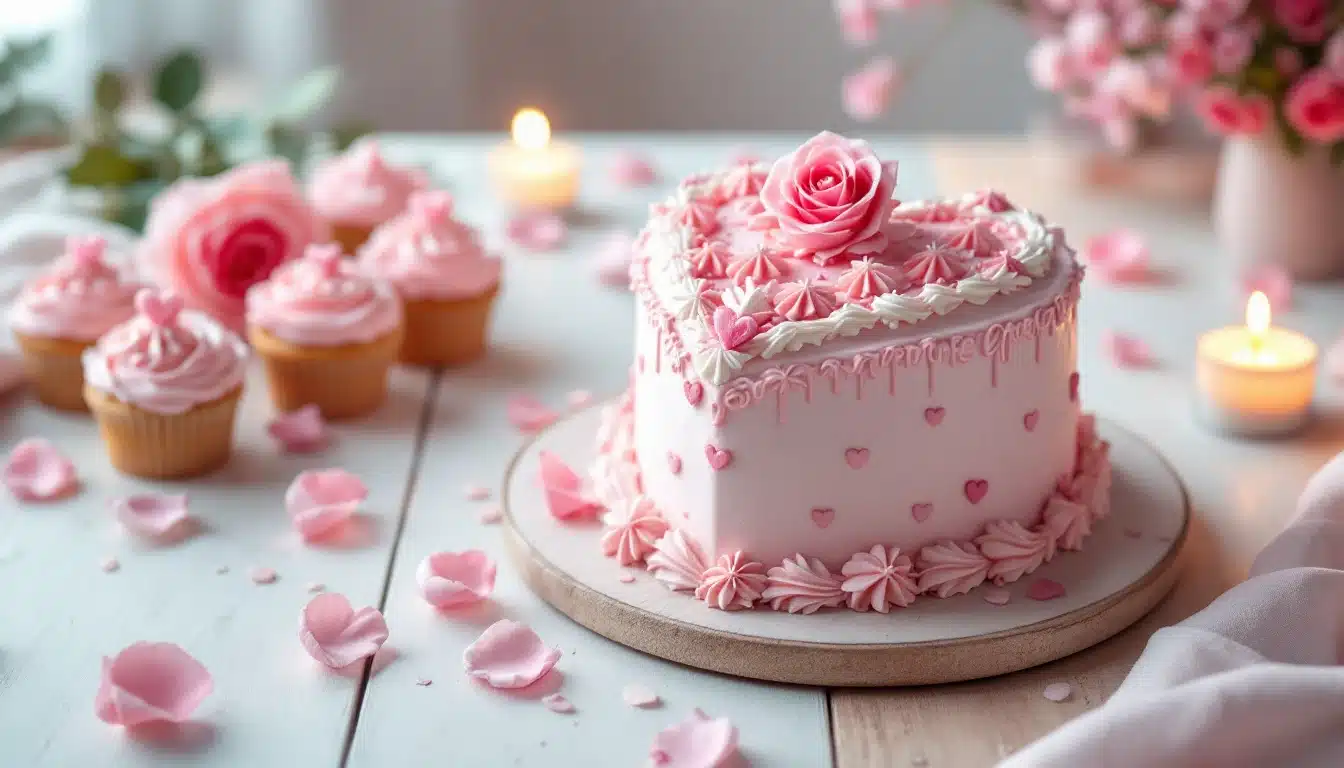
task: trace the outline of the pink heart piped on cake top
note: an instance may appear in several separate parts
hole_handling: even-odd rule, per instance
[[[989,488],[988,481],[983,479],[972,479],[965,482],[964,492],[967,499],[973,504],[977,504],[987,495]]]
[[[703,384],[699,381],[685,381],[683,384],[683,389],[687,402],[693,407],[698,405],[702,400],[704,392]]]
[[[832,508],[817,507],[812,509],[810,514],[813,522],[819,528],[826,529],[834,520],[836,511]]]
[[[845,460],[848,466],[853,469],[862,469],[868,462],[870,453],[868,448],[848,448],[845,452]]]
[[[925,421],[931,426],[935,427],[941,424],[946,414],[946,409],[943,407],[930,407],[925,409],[924,414]]]
[[[1075,372],[1070,375],[1068,387],[1069,389],[1069,398],[1071,402],[1077,402],[1079,389],[1080,377],[1079,373]]]
[[[913,519],[918,523],[922,523],[929,519],[933,512],[933,504],[926,502],[912,504],[911,511]]]
[[[722,449],[708,443],[705,447],[705,454],[712,469],[716,471],[723,470],[731,464],[733,457],[732,452],[726,449]]]
[[[667,457],[668,466],[670,471],[673,475],[678,475],[681,473],[683,464],[680,456],[672,452],[668,452]]]
[[[1031,410],[1024,415],[1023,422],[1025,429],[1029,432],[1034,431],[1039,422],[1040,414],[1038,410]]]
[[[757,335],[759,326],[755,318],[749,315],[740,316],[732,309],[728,307],[718,307],[713,314],[713,325],[715,332],[724,348],[730,350],[738,349]]]

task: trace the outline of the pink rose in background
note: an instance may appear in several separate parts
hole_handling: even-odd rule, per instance
[[[1241,70],[1250,59],[1254,48],[1255,40],[1250,31],[1243,27],[1235,26],[1228,26],[1217,32],[1212,49],[1212,60],[1214,68],[1221,74],[1232,74]]]
[[[853,45],[868,45],[875,40],[877,33],[877,18],[874,0],[834,0],[834,7],[845,40]]]
[[[1118,35],[1121,42],[1128,47],[1145,47],[1157,41],[1160,33],[1160,24],[1156,13],[1150,6],[1140,3],[1126,8],[1120,16]]]
[[[1235,20],[1245,13],[1249,5],[1249,0],[1186,0],[1185,6],[1195,13],[1196,17],[1204,24],[1212,28],[1217,28],[1226,25]]]
[[[1164,118],[1169,114],[1172,94],[1170,86],[1162,80],[1165,75],[1145,66],[1135,59],[1120,58],[1114,61],[1103,76],[1097,87],[1101,93],[1120,99],[1135,112],[1149,117]]]
[[[1337,78],[1344,79],[1344,28],[1334,34],[1328,42],[1325,50],[1322,65]]]
[[[1058,38],[1045,38],[1037,42],[1028,54],[1028,70],[1035,85],[1042,90],[1053,92],[1061,91],[1069,85],[1074,78],[1072,60],[1063,40]]]
[[[888,246],[886,227],[896,202],[893,198],[897,175],[895,163],[883,164],[864,140],[850,140],[830,132],[822,132],[791,153],[776,161],[769,172],[760,195],[765,211],[752,225],[764,228],[776,228],[775,239],[779,245],[823,264],[847,254],[853,256],[880,252]]]
[[[244,296],[250,286],[267,278],[277,266],[300,255],[309,244],[327,240],[327,230],[309,207],[285,161],[265,161],[246,165],[212,179],[180,181],[161,194],[152,207],[137,257],[144,274],[161,286],[180,295],[188,306],[207,313],[234,329],[243,327]]]
[[[1319,43],[1325,38],[1327,17],[1329,9],[1326,0],[1272,0],[1272,14],[1274,21],[1284,28],[1290,38],[1297,42],[1308,43]]]
[[[1268,126],[1272,111],[1271,102],[1262,94],[1249,94],[1243,97],[1229,86],[1217,85],[1206,89],[1200,94],[1196,102],[1196,110],[1210,130],[1221,135],[1257,135],[1263,133]]]
[[[1110,18],[1098,11],[1079,11],[1069,19],[1065,33],[1067,44],[1077,66],[1084,72],[1098,71],[1106,67],[1119,50],[1118,42]]]
[[[1304,65],[1301,54],[1296,48],[1280,47],[1274,51],[1274,63],[1276,71],[1286,78],[1292,79],[1302,72]]]
[[[1323,68],[1317,68],[1306,73],[1290,87],[1285,100],[1285,113],[1290,124],[1306,138],[1323,143],[1330,143],[1344,138],[1344,79]]]
[[[842,92],[845,111],[856,120],[867,121],[874,119],[886,110],[893,95],[900,88],[900,74],[894,61],[889,57],[881,57],[874,60],[862,69],[844,78]]]
[[[1197,85],[1208,81],[1214,72],[1213,55],[1210,45],[1200,37],[1193,37],[1171,42],[1168,51],[1168,59],[1173,77],[1179,85]]]

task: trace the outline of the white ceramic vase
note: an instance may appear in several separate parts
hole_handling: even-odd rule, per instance
[[[1306,280],[1326,279],[1344,276],[1344,169],[1331,166],[1326,150],[1314,146],[1300,156],[1292,156],[1276,139],[1262,138],[1230,138],[1223,145],[1213,212],[1215,229],[1224,253],[1242,265],[1278,265],[1295,278]]]

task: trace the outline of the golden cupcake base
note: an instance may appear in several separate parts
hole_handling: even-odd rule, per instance
[[[272,400],[278,411],[289,412],[310,404],[317,405],[325,418],[334,420],[363,416],[375,410],[385,401],[388,371],[397,358],[403,335],[401,328],[369,342],[326,347],[300,346],[278,338],[263,328],[249,325],[248,338],[265,368]]]
[[[498,291],[496,286],[485,294],[473,298],[453,300],[404,300],[404,308],[406,331],[401,346],[399,359],[404,364],[433,367],[462,365],[478,359],[485,353],[491,308]]]
[[[89,409],[85,402],[82,357],[83,350],[91,347],[94,343],[75,340],[32,336],[14,332],[21,353],[26,376],[35,394],[42,403],[53,408],[75,412],[85,412]]]
[[[112,465],[123,473],[150,479],[184,479],[204,474],[226,465],[232,452],[235,415],[242,391],[241,385],[219,399],[199,405],[181,414],[162,414],[144,410],[97,389],[86,385],[83,395],[97,422]]]

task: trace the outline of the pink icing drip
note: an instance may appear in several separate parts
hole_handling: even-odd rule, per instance
[[[728,268],[728,275],[736,286],[743,287],[749,279],[759,286],[789,274],[791,268],[783,258],[773,254],[762,246],[753,254],[734,261]]]
[[[810,560],[799,554],[785,560],[782,565],[769,570],[767,584],[762,596],[776,610],[786,610],[791,613],[811,614],[824,607],[835,607],[845,603],[847,595],[842,588],[842,579],[832,574],[820,560],[814,558]]]
[[[655,551],[655,544],[669,531],[669,526],[648,499],[639,499],[627,517],[608,526],[601,537],[601,549],[607,557],[615,557],[622,566],[631,566],[644,562],[645,558]]]
[[[1046,534],[1030,530],[1015,521],[996,520],[988,523],[985,532],[974,540],[985,557],[993,561],[987,576],[999,585],[1014,581],[1032,572],[1054,556],[1054,540]]]
[[[809,278],[800,282],[786,284],[780,288],[773,299],[774,309],[778,314],[791,321],[818,319],[829,316],[836,308],[835,293],[828,288],[813,284]]]
[[[907,282],[898,269],[873,261],[869,256],[851,263],[851,268],[839,276],[836,282],[837,294],[851,301],[858,301],[902,290]]]
[[[848,602],[850,608],[857,611],[874,610],[885,614],[893,607],[907,607],[919,592],[911,560],[897,549],[876,545],[871,550],[855,554],[842,568],[842,575],[846,577],[841,588],[849,595]]]
[[[991,566],[990,562],[972,543],[946,541],[925,547],[919,553],[917,559],[920,573],[918,583],[920,592],[930,592],[941,598],[965,593],[985,581]]]
[[[727,610],[749,609],[760,599],[767,585],[767,578],[764,567],[759,563],[749,560],[740,550],[731,554],[722,555],[713,566],[705,570],[695,593],[696,598],[706,602],[712,609]]]
[[[646,568],[657,579],[674,591],[698,590],[707,568],[705,558],[700,546],[680,529],[673,529],[656,542],[654,552],[646,557]]]
[[[916,284],[949,284],[966,276],[969,270],[968,257],[961,251],[944,246],[933,245],[907,259],[902,266],[905,276]]]
[[[731,257],[731,252],[727,244],[717,241],[709,241],[691,251],[688,257],[689,261],[689,272],[692,277],[703,279],[719,279],[727,276],[728,262]]]

